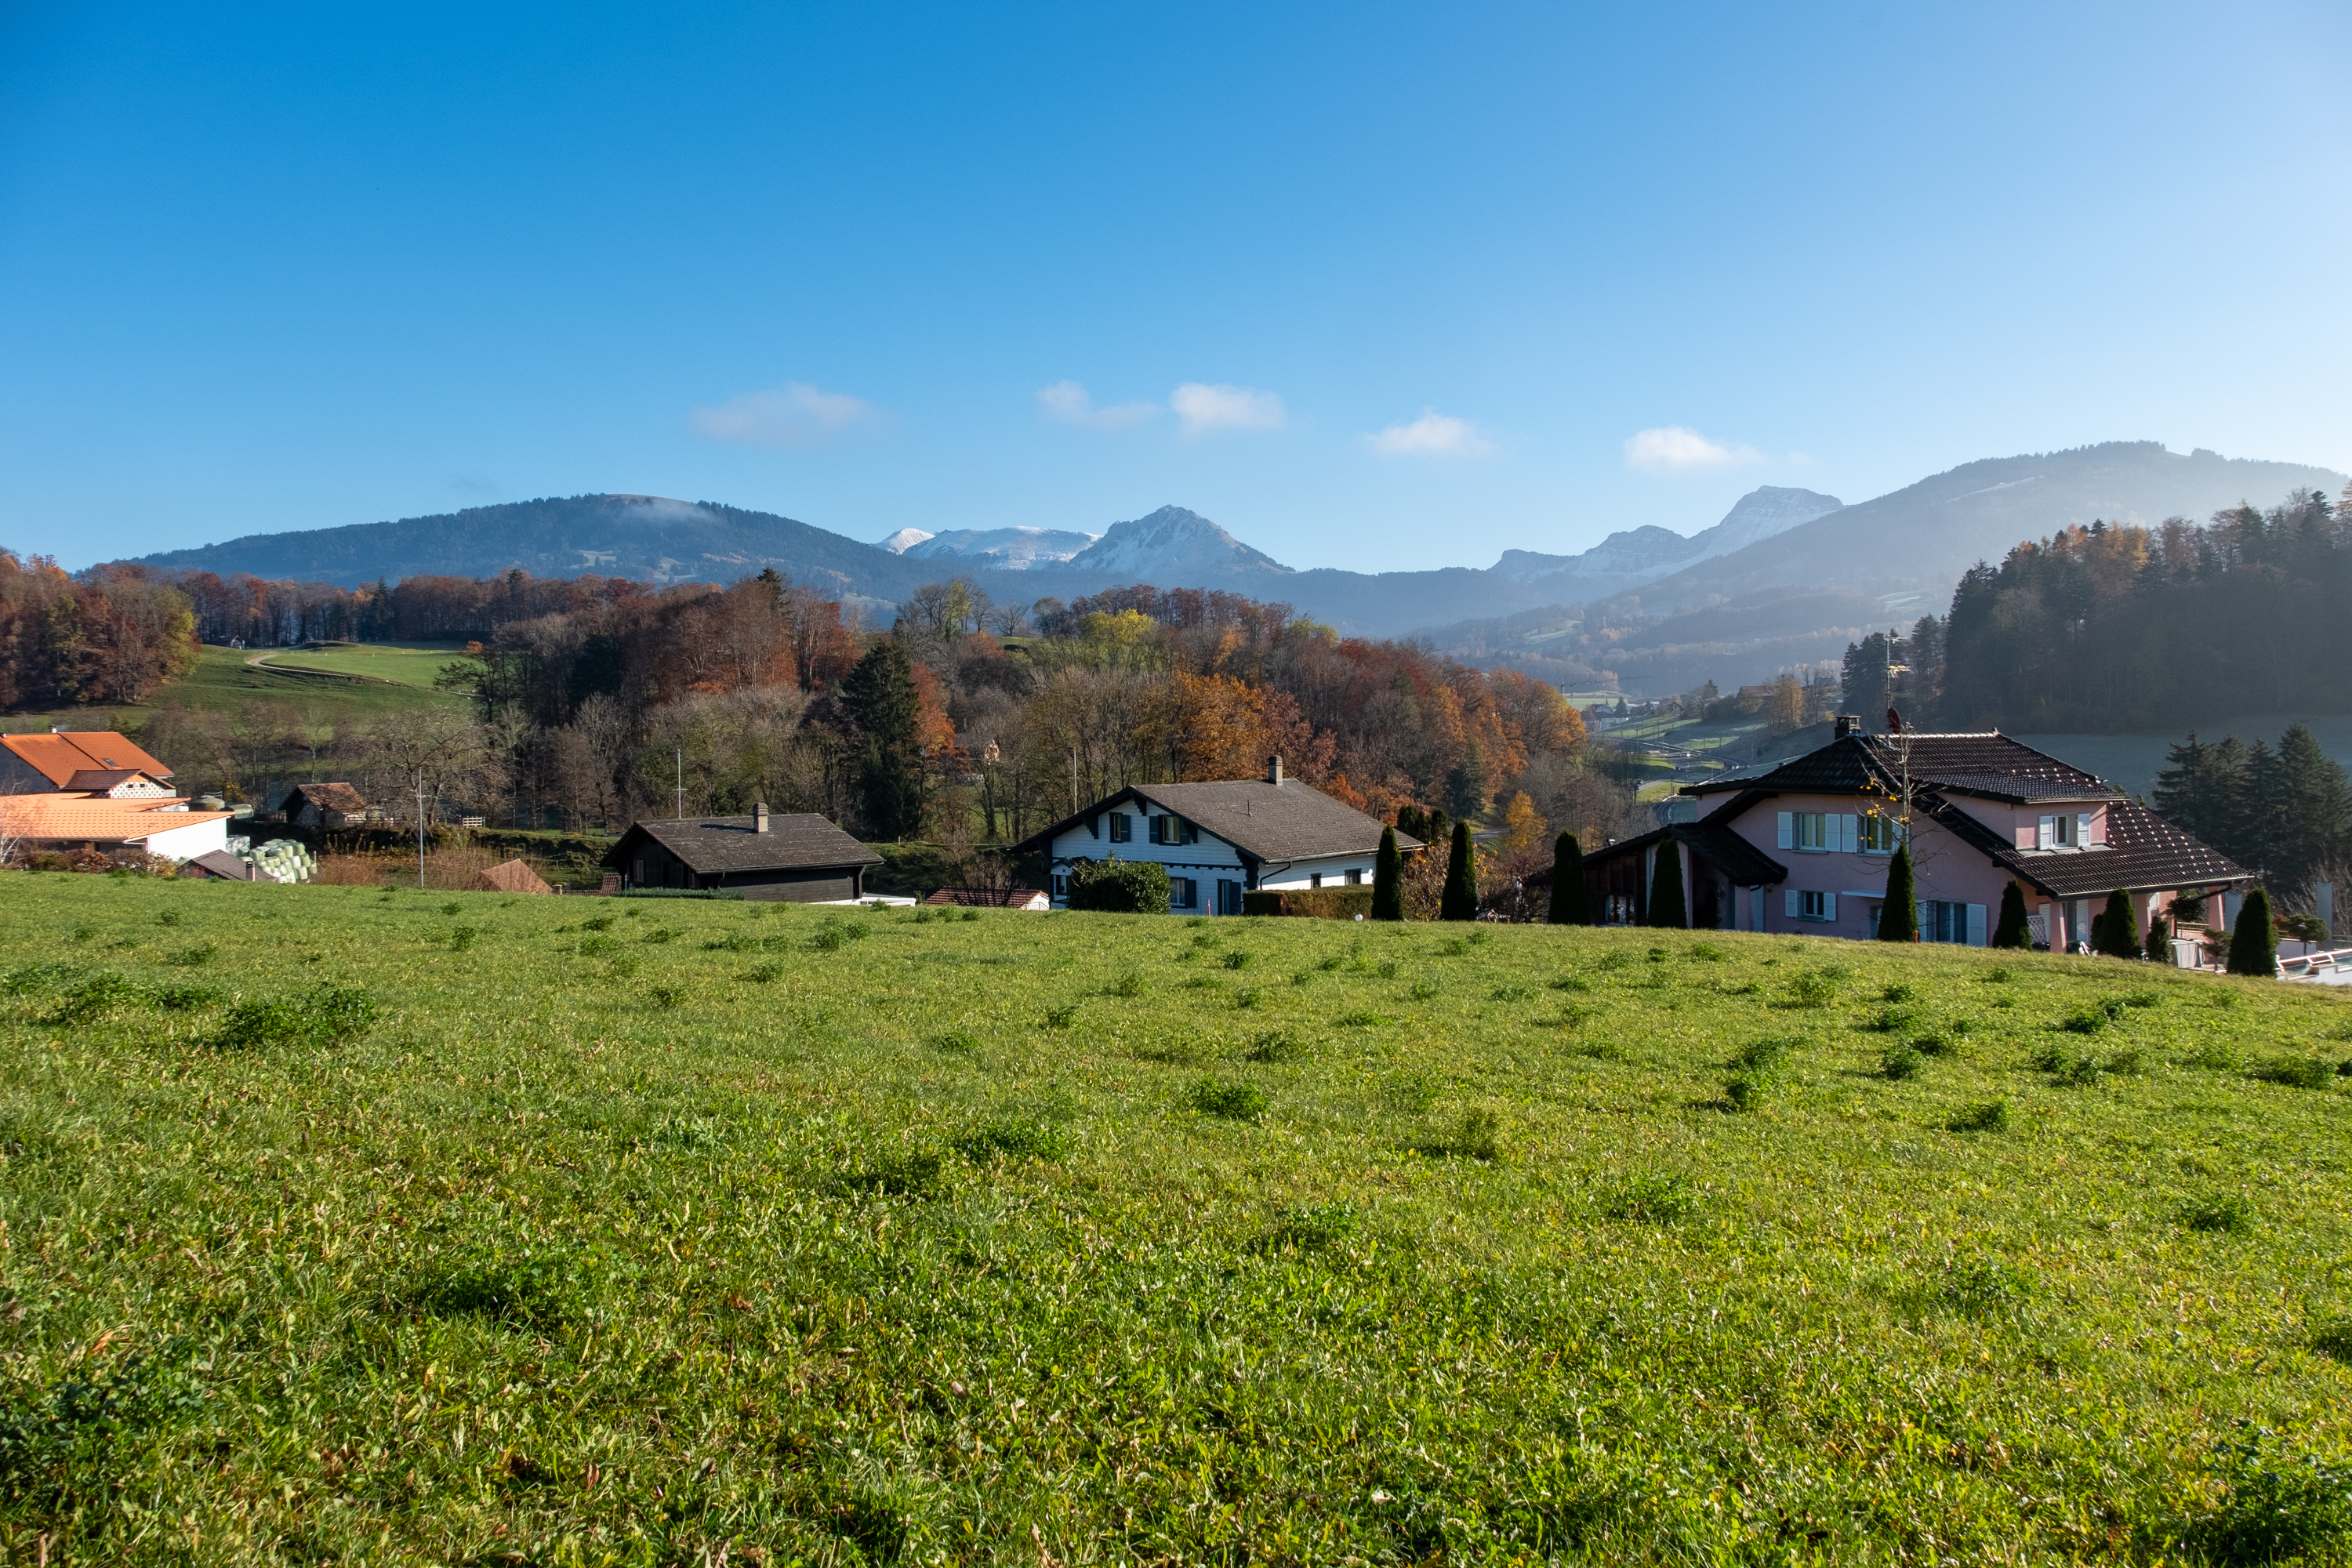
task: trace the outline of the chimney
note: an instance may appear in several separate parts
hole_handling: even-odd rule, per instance
[[[755,804],[753,815],[753,832],[764,835],[770,831],[770,816],[768,805],[764,802]]]
[[[1842,739],[1862,732],[1862,721],[1859,715],[1840,714],[1834,717],[1834,738]]]
[[[1266,782],[1276,786],[1282,785],[1284,780],[1282,762],[1278,754],[1267,758],[1266,773]]]

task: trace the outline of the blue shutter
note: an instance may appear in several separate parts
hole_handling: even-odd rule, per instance
[[[1793,846],[1793,813],[1780,811],[1778,815],[1777,826],[1777,847],[1790,850]],[[1790,912],[1794,913],[1793,904]]]
[[[1836,910],[1836,894],[1832,892],[1826,892],[1822,895],[1823,902],[1823,920],[1834,922],[1837,917]]]
[[[1801,894],[1798,889],[1790,889],[1785,890],[1785,915],[1790,919],[1800,918],[1801,908]],[[1784,828],[1787,822],[1788,814],[1782,814]]]

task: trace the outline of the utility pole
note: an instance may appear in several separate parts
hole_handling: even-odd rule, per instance
[[[677,818],[683,820],[683,799],[685,792],[683,788],[682,760],[682,746],[677,749]]]

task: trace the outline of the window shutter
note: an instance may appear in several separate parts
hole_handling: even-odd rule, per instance
[[[2055,847],[2055,816],[2043,816],[2039,818],[2035,848],[2047,849]]]
[[[1788,918],[1794,919],[1799,917],[1801,910],[1801,894],[1799,890],[1792,889],[1785,890],[1785,913]],[[1785,835],[1789,814],[1782,814],[1782,823]]]
[[[1836,921],[1836,894],[1832,892],[1826,892],[1822,895],[1823,904],[1823,920],[1832,921]]]
[[[1858,850],[1858,819],[1855,815],[1846,814],[1840,816],[1841,848],[1843,852],[1853,853]]]
[[[1793,813],[1780,811],[1778,815],[1777,826],[1777,847],[1789,850],[1793,845]],[[1793,900],[1790,907],[1790,913],[1794,913]],[[1790,895],[1792,901],[1795,896],[1793,892]]]
[[[1100,824],[1100,819],[1098,816],[1089,816],[1087,824],[1090,837],[1099,839],[1101,836]]]
[[[1197,826],[1187,819],[1181,824],[1181,842],[1187,845],[1197,843],[1199,835]]]
[[[2075,844],[2079,847],[2087,847],[2091,842],[2091,828],[2093,818],[2091,814],[2084,813],[2076,815]]]
[[[1975,947],[1986,946],[1986,906],[1973,903],[1967,906],[1967,944]]]

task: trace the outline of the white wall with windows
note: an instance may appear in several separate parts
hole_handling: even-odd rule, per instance
[[[1052,844],[1049,892],[1055,907],[1066,907],[1069,868],[1074,861],[1109,859],[1161,864],[1171,876],[1172,912],[1215,915],[1241,913],[1241,893],[1256,889],[1294,890],[1370,884],[1376,858],[1372,853],[1269,861],[1253,867],[1234,846],[1182,818],[1130,800],[1071,826],[1055,838]]]

